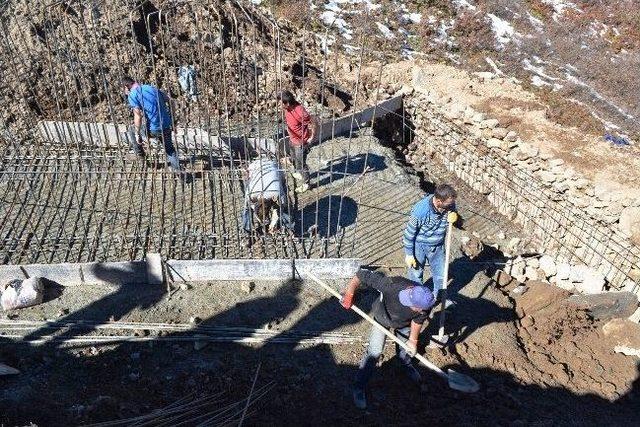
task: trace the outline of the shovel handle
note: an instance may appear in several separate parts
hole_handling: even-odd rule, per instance
[[[405,342],[399,339],[387,329],[355,305],[352,305],[351,309],[368,322],[381,331],[388,337],[405,350],[409,352],[410,349]],[[444,379],[448,379],[448,374],[425,358],[421,355],[416,353],[414,356],[420,363]],[[340,299],[341,295],[333,288],[325,283],[312,273],[307,271],[304,273],[310,278],[329,292],[336,298]]]
[[[451,248],[452,233],[453,227],[453,222],[448,222],[447,232],[445,246],[445,256],[443,273],[442,296],[439,326],[438,338],[442,341],[444,334],[445,312],[446,305],[448,281],[449,269],[449,263]]]

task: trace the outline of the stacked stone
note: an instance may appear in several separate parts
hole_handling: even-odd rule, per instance
[[[407,148],[406,160],[419,169],[426,168],[435,158],[477,191],[485,195],[501,214],[520,224],[535,237],[539,245],[539,253],[551,253],[561,262],[588,266],[599,274],[598,278],[587,282],[595,288],[601,276],[608,281],[608,287],[632,290],[638,281],[634,279],[640,259],[640,201],[621,197],[615,193],[597,192],[593,184],[559,159],[522,140],[517,133],[499,125],[499,121],[453,101],[450,97],[441,97],[433,91],[403,87],[400,92],[407,95],[405,103],[416,129],[416,141]],[[561,286],[568,285],[563,277],[556,281]]]

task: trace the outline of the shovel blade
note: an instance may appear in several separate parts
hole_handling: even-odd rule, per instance
[[[478,391],[480,387],[476,381],[470,377],[464,374],[459,373],[451,369],[448,369],[447,374],[448,383],[450,388],[459,391],[466,393],[474,393]]]

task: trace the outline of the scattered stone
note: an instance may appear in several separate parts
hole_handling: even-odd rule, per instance
[[[539,280],[540,278],[538,272],[538,268],[535,268],[530,266],[526,266],[524,274],[527,280]]]
[[[461,249],[462,253],[471,259],[476,258],[483,250],[483,243],[476,236],[472,235],[463,235],[461,238]]]
[[[546,277],[551,277],[556,275],[557,271],[556,263],[552,257],[548,255],[543,255],[539,260],[539,268],[542,269]]]
[[[526,264],[522,257],[518,256],[517,258],[508,260],[505,264],[505,271],[510,275],[517,278],[524,275]]]
[[[557,158],[552,158],[554,159],[549,159],[548,162],[549,166],[552,167],[552,168],[561,166],[565,164],[564,160]]]
[[[502,140],[506,138],[509,132],[505,128],[499,127],[495,127],[492,131],[492,136],[495,138]]]
[[[574,283],[567,279],[561,279],[553,278],[553,284],[562,289],[568,291],[572,293],[576,291],[574,284]]]
[[[482,113],[477,113],[473,115],[473,118],[472,118],[475,123],[482,123],[485,119],[486,116]]]
[[[579,265],[571,267],[569,280],[575,283],[575,287],[578,292],[589,294],[599,293],[603,290],[605,283],[605,278],[603,274],[585,265]]]
[[[620,215],[619,222],[619,227],[626,235],[630,236],[631,241],[636,245],[640,245],[640,207],[631,206],[623,209]]]
[[[511,292],[512,293],[516,295],[523,295],[528,289],[528,287],[522,284],[513,289]]]
[[[69,309],[63,308],[65,309],[59,309],[57,313],[58,318],[59,317],[62,317],[69,314]]]
[[[521,239],[517,237],[512,237],[507,245],[507,249],[512,253],[517,253],[519,246],[521,242]]]
[[[569,280],[571,273],[571,266],[566,263],[562,263],[557,265],[557,278],[560,280]]]
[[[491,128],[491,129],[495,128],[499,125],[499,121],[496,119],[488,119],[481,122],[480,125],[481,128]]]
[[[585,295],[573,295],[567,299],[567,303],[574,306],[578,309],[585,310],[596,320],[608,320],[616,318],[626,318],[633,314],[638,308],[638,299],[632,292],[606,292],[602,293]]]
[[[5,364],[1,363],[0,364],[0,376],[9,375],[13,375],[20,374],[19,370]]]
[[[548,184],[552,184],[553,183],[557,180],[557,176],[551,172],[544,170],[538,171],[538,175],[542,181]]]
[[[503,141],[496,138],[490,138],[487,142],[487,147],[489,148],[493,148],[505,150],[507,149],[507,147]]]
[[[504,139],[509,142],[516,142],[518,138],[518,137],[517,133],[513,131],[509,131],[505,137]]]
[[[255,283],[253,282],[246,282],[241,285],[242,292],[243,291],[248,294],[254,291],[255,287]]]
[[[535,269],[539,268],[540,265],[539,260],[538,258],[534,256],[535,257],[530,257],[526,259],[526,263],[528,267],[537,268]]]
[[[179,289],[183,291],[189,290],[193,287],[189,284],[185,283],[181,284],[180,283]]]
[[[191,316],[189,322],[193,324],[198,324],[202,322],[202,319],[196,316],[192,317]]]

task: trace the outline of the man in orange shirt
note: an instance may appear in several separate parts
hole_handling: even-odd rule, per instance
[[[298,103],[293,94],[289,91],[285,90],[278,95],[282,103],[290,142],[289,143],[294,162],[295,172],[293,175],[296,180],[302,181],[302,185],[296,187],[296,192],[305,192],[309,187],[309,174],[306,159],[308,152],[308,145],[314,140],[316,132],[316,123],[313,118],[302,105]]]

